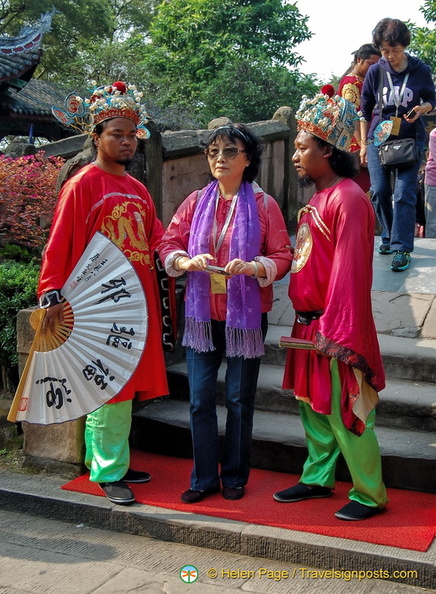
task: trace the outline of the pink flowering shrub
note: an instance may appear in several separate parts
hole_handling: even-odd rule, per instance
[[[35,155],[11,158],[0,155],[0,245],[11,244],[29,248],[33,251],[40,251],[46,242],[47,232],[52,219],[57,197],[56,190],[56,181],[58,173],[64,162],[63,158],[55,157],[45,157],[43,152],[39,152]]]

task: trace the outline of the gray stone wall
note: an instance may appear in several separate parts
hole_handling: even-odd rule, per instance
[[[151,121],[148,126],[152,135],[148,140],[139,142],[137,153],[128,171],[146,185],[155,203],[158,216],[166,227],[177,208],[189,193],[204,186],[210,179],[208,164],[200,148],[200,141],[207,136],[208,130],[188,130],[159,133]],[[297,189],[296,175],[291,163],[291,159],[296,131],[295,120],[291,108],[283,107],[276,112],[271,120],[246,124],[264,141],[263,159],[257,181],[261,187],[278,201],[290,230],[295,227],[296,214],[301,203],[302,196]],[[88,135],[79,135],[45,145],[43,149],[47,156],[60,156],[68,160],[61,172],[60,183],[91,159]]]

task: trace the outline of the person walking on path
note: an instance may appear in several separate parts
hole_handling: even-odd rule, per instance
[[[331,496],[335,481],[335,468],[339,452],[343,454],[352,478],[353,486],[349,493],[350,502],[336,512],[336,517],[343,520],[363,520],[381,511],[387,503],[386,490],[382,480],[380,451],[374,431],[375,409],[379,391],[385,387],[385,377],[371,307],[372,267],[375,217],[370,201],[363,191],[351,178],[355,173],[355,165],[351,154],[347,152],[354,132],[354,122],[358,116],[353,105],[337,95],[333,98],[320,94],[312,99],[304,98],[296,115],[298,131],[293,160],[301,186],[315,185],[316,192],[306,206],[299,211],[295,252],[291,270],[289,293],[296,315],[291,337],[304,340],[312,349],[288,349],[283,388],[292,389],[298,401],[309,452],[299,484],[273,494],[277,502],[286,503]]]
[[[390,269],[397,272],[407,270],[410,266],[414,243],[416,216],[416,190],[418,174],[423,157],[426,134],[421,116],[433,110],[435,106],[435,89],[430,68],[421,61],[405,52],[411,40],[410,31],[404,23],[397,19],[385,18],[378,23],[373,32],[373,44],[381,50],[382,57],[377,64],[370,67],[365,78],[361,98],[361,110],[364,118],[361,124],[361,163],[368,166],[370,175],[372,200],[382,229],[379,253],[383,255],[394,254]],[[405,167],[386,167],[382,165],[377,146],[374,145],[374,132],[379,124],[389,120],[393,123],[389,140],[410,138],[415,140],[416,152],[416,161]]]
[[[138,275],[146,297],[148,313],[148,331],[146,345],[140,361],[131,378],[117,395],[86,418],[85,439],[86,450],[85,463],[90,470],[90,481],[98,483],[108,499],[114,503],[127,505],[134,502],[135,498],[127,483],[145,483],[152,477],[147,473],[129,468],[130,454],[128,439],[130,431],[133,399],[145,400],[168,394],[165,364],[162,347],[161,318],[158,288],[154,263],[154,253],[163,235],[163,226],[157,218],[153,201],[144,185],[127,173],[126,168],[133,158],[137,148],[138,134],[145,133],[146,113],[136,88],[121,81],[97,88],[88,102],[76,97],[85,111],[86,105],[89,128],[96,150],[96,159],[66,181],[60,192],[47,245],[44,252],[38,290],[41,307],[46,308],[43,331],[47,326],[53,328],[56,320],[62,322],[63,312],[61,288],[94,235],[98,231],[110,238],[127,256]]]

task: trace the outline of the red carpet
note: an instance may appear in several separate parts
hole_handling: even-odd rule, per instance
[[[132,468],[145,470],[151,473],[152,479],[148,484],[130,485],[138,502],[153,506],[225,518],[238,521],[324,535],[425,552],[431,544],[436,533],[436,495],[395,489],[388,489],[390,502],[385,512],[362,522],[347,522],[336,519],[333,513],[348,502],[347,494],[351,484],[338,482],[333,496],[329,498],[285,504],[276,502],[272,497],[273,493],[288,487],[298,481],[298,476],[281,473],[252,469],[244,499],[237,501],[227,501],[219,494],[215,494],[196,504],[187,505],[180,502],[180,494],[189,487],[189,479],[192,466],[192,460],[132,451]],[[89,482],[88,473],[64,485],[63,489],[101,496],[105,496],[96,484]]]

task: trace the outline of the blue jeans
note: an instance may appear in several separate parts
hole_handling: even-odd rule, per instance
[[[223,486],[232,488],[243,487],[247,483],[250,471],[252,431],[255,396],[261,358],[246,359],[242,357],[227,357],[227,369],[225,379],[225,403],[227,414],[224,443],[221,460],[221,471],[219,475],[219,444],[216,408],[216,390],[218,371],[222,363],[225,350],[225,322],[212,321],[212,333],[215,351],[199,353],[190,348],[186,347],[186,357],[190,390],[190,412],[194,465],[191,477],[190,488],[194,490],[207,490],[220,487],[220,477]],[[267,315],[262,315],[262,330],[265,338],[267,328]]]
[[[382,243],[390,245],[392,250],[412,252],[414,247],[414,239],[416,219],[416,189],[418,172],[421,164],[424,148],[422,142],[416,142],[420,157],[415,165],[402,169],[390,169],[382,166],[378,155],[378,148],[372,143],[368,145],[367,157],[371,183],[371,198],[379,221],[382,228]],[[393,184],[391,179],[392,172]]]

